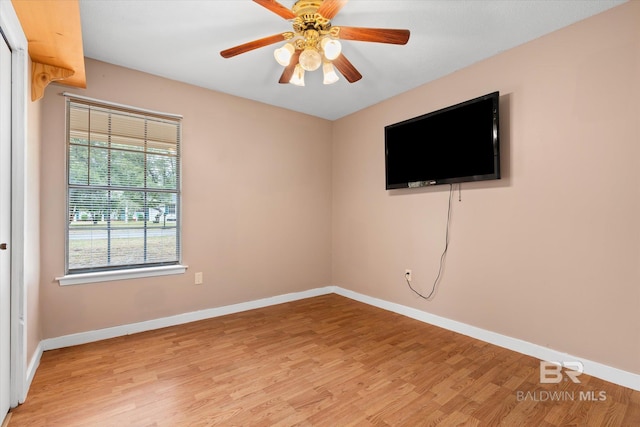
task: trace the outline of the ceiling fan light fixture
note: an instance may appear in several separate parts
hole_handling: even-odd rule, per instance
[[[314,48],[306,48],[300,55],[299,60],[299,64],[304,70],[308,71],[312,71],[316,70],[321,66],[322,62],[322,58],[319,52]]]
[[[285,67],[278,82],[304,86],[304,71],[316,71],[323,65],[324,83],[331,84],[339,79],[336,71],[350,83],[355,83],[363,77],[360,73],[342,53],[341,41],[346,40],[404,45],[409,41],[410,33],[409,29],[397,29],[341,26],[333,26],[331,21],[349,0],[289,0],[294,3],[290,9],[279,2],[281,0],[252,0],[256,3],[290,22],[293,30],[275,34],[238,45],[221,51],[220,55],[224,58],[229,58],[264,47],[284,42],[286,44],[274,51],[274,57],[279,64]]]
[[[295,67],[294,72],[289,82],[290,83],[297,86],[305,86],[304,77],[304,75],[305,71],[299,63]]]
[[[338,81],[339,77],[335,71],[333,64],[330,62],[324,62],[323,65],[323,76],[324,74],[323,84],[328,85],[328,84],[332,84]]]
[[[329,60],[333,60],[337,58],[341,53],[341,44],[338,40],[326,37],[321,40],[321,46],[323,50],[325,58]]]
[[[281,66],[288,66],[295,51],[295,47],[290,43],[286,43],[286,44],[279,48],[274,51],[274,56],[276,60]]]

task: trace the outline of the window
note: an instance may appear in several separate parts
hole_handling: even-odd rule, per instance
[[[181,117],[173,115],[134,109],[65,94],[67,98],[67,234],[66,275],[163,266],[178,265],[181,259],[180,232],[181,228],[180,207],[180,157]]]

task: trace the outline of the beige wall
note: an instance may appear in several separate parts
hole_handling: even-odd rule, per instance
[[[489,59],[335,122],[333,153],[333,285],[411,307],[632,372],[640,373],[640,29],[640,2],[631,2]],[[449,187],[394,191],[384,189],[384,126],[497,90],[500,94],[503,180],[462,185],[461,198],[455,192],[451,224],[451,240],[444,273],[433,302],[418,299],[402,280],[405,268],[413,269],[414,286],[428,294],[436,275],[444,243]]]
[[[70,89],[52,85],[47,89],[43,103],[41,234],[41,319],[44,339],[125,324],[330,285],[331,191],[331,122],[211,91],[92,60],[86,60],[88,90]],[[189,266],[186,274],[180,275],[62,287],[53,279],[64,274],[65,174],[65,107],[63,91],[143,108],[183,115],[183,262]],[[194,272],[204,272],[204,285],[194,285]]]

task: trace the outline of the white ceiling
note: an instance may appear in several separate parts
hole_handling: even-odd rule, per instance
[[[351,0],[332,21],[332,25],[410,29],[411,37],[406,46],[350,41],[343,41],[343,52],[364,77],[351,85],[343,77],[334,85],[322,85],[322,70],[305,74],[306,87],[277,83],[283,69],[274,61],[273,50],[284,43],[268,46],[225,60],[219,55],[220,51],[255,39],[292,30],[289,22],[250,0],[79,0],[85,56],[118,65],[331,120],[337,119],[465,67],[469,65],[625,2],[625,0],[391,0]],[[281,5],[291,8],[294,0],[280,0]]]

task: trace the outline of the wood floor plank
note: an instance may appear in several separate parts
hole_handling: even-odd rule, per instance
[[[582,374],[581,383],[539,384],[539,360],[333,294],[93,343],[45,352],[25,403],[12,411],[9,427],[89,426],[94,427],[257,426],[329,426],[516,425],[547,426],[576,425],[640,426],[640,393]],[[605,399],[590,399],[602,393]]]

